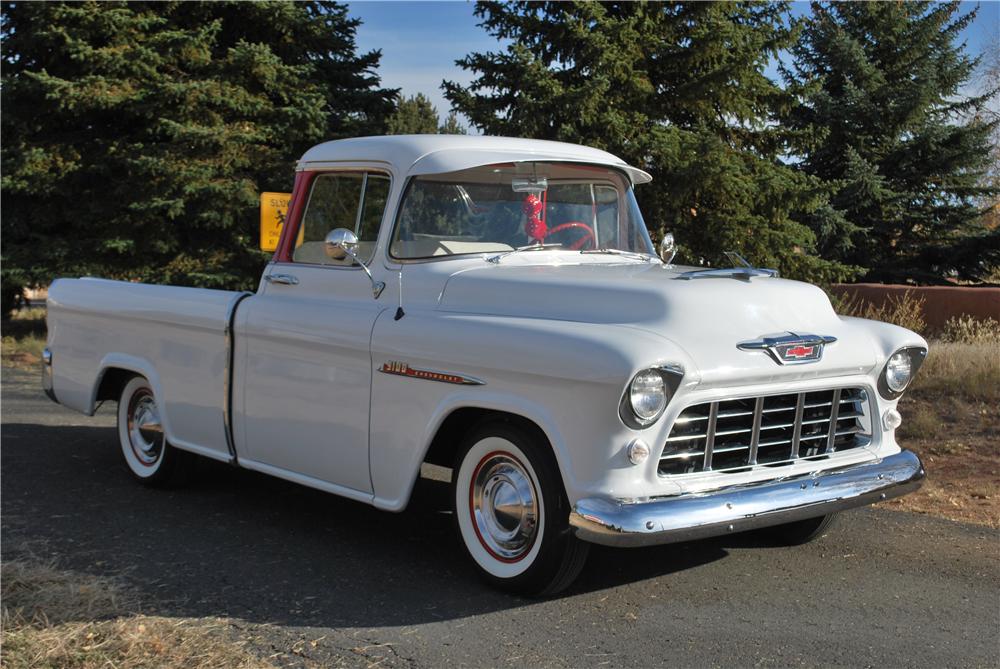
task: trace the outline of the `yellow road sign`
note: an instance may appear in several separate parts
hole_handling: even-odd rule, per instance
[[[265,251],[276,251],[281,232],[288,210],[291,197],[291,193],[263,192],[260,196],[260,250]]]

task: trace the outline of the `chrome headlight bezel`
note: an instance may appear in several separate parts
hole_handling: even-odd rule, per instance
[[[620,418],[627,427],[638,430],[644,429],[656,423],[662,416],[681,382],[684,372],[680,365],[670,364],[650,367],[639,370],[629,381],[622,395],[619,407]],[[633,405],[632,398],[633,384],[641,377],[653,373],[658,374],[663,381],[663,399],[655,413],[645,418],[639,415]]]
[[[880,372],[878,379],[878,392],[884,399],[891,400],[897,399],[903,395],[912,382],[927,355],[927,349],[923,347],[903,347],[895,351],[887,359]],[[909,364],[910,371],[906,382],[900,387],[893,388],[889,382],[888,375],[894,360],[904,355]]]

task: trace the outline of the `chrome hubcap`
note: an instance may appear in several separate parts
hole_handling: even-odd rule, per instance
[[[148,391],[140,390],[133,397],[130,403],[128,418],[128,434],[131,447],[139,462],[147,466],[153,466],[162,455],[164,438],[160,419],[154,398]]]
[[[505,561],[517,561],[529,551],[536,537],[538,518],[538,504],[536,491],[529,474],[517,460],[508,455],[498,453],[489,455],[480,463],[473,477],[470,494],[473,520],[481,543],[494,556]]]

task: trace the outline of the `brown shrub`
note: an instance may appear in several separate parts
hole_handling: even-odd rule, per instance
[[[899,296],[888,296],[883,304],[877,305],[870,301],[864,299],[853,293],[848,293],[841,296],[832,296],[831,301],[836,311],[843,315],[863,318],[891,323],[919,333],[925,333],[926,323],[923,312],[924,298],[917,295],[908,290]]]

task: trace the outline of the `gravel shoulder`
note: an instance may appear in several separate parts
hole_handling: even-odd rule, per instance
[[[119,459],[111,409],[89,419],[51,403],[38,391],[36,374],[4,367],[2,390],[2,541],[4,561],[30,555],[80,573],[124,578],[142,599],[145,614],[179,619],[225,618],[229,634],[258,657],[281,666],[697,666],[996,666],[1000,660],[997,631],[1000,626],[1000,530],[876,507],[847,512],[826,536],[801,548],[767,548],[744,536],[672,546],[627,550],[595,548],[580,580],[560,598],[538,601],[504,595],[481,586],[455,543],[443,484],[422,480],[414,504],[403,514],[392,514],[249,472],[207,462],[193,487],[170,492],[148,490],[133,484]]]

